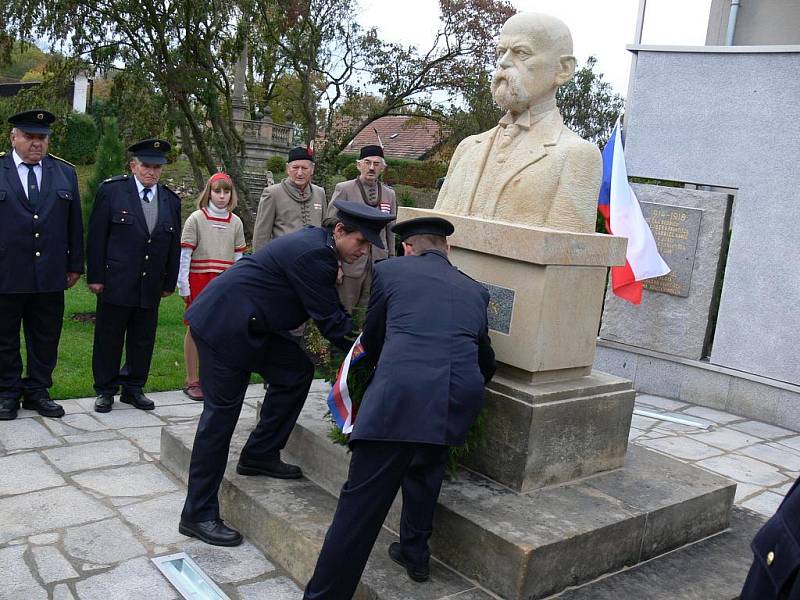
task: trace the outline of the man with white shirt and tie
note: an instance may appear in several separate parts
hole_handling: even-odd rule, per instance
[[[52,374],[55,367],[64,311],[64,289],[74,286],[83,271],[83,229],[77,177],[72,165],[48,153],[50,127],[56,117],[46,110],[30,110],[13,115],[8,120],[13,126],[10,137],[12,152],[0,154],[0,420],[16,419],[21,398],[23,408],[34,410],[45,417],[62,417],[64,409],[50,399],[48,390],[52,384]],[[27,355],[25,377],[20,352],[20,326],[23,326]]]
[[[111,411],[115,395],[121,386],[120,401],[142,410],[152,410],[155,404],[142,393],[149,371],[154,346],[160,300],[174,292],[178,275],[180,250],[180,200],[174,192],[159,182],[170,144],[164,140],[146,139],[129,146],[131,176],[125,175],[105,180],[98,189],[89,223],[87,250],[87,280],[91,291],[97,295],[97,311],[92,362],[96,398],[94,410],[102,413]],[[120,367],[124,344],[126,363]]]

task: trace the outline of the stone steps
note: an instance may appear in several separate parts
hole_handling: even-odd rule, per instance
[[[727,528],[735,487],[735,483],[638,446],[630,446],[624,468],[594,475],[571,483],[519,494],[471,471],[462,470],[457,481],[445,481],[439,500],[431,546],[434,556],[504,598],[540,598],[616,570],[626,568]],[[302,466],[307,476],[333,494],[337,494],[347,476],[349,454],[344,447],[334,445],[327,437],[329,428],[323,392],[312,392],[286,449],[288,458]],[[399,498],[387,519],[387,525],[396,531],[399,526]]]
[[[363,594],[370,598],[438,598],[469,590],[467,597],[484,598],[492,597],[475,583],[506,599],[540,598],[589,581],[603,574],[620,570],[726,528],[735,487],[731,482],[636,446],[630,447],[625,467],[564,485],[519,494],[474,473],[463,470],[458,480],[444,483],[436,516],[436,528],[431,543],[434,556],[464,575],[459,575],[437,563],[433,570],[433,583],[423,587],[413,583],[386,555],[386,547],[396,536],[384,529],[362,579]],[[293,482],[237,476],[231,467],[227,473],[221,496],[226,517],[301,582],[308,580],[335,507],[335,497],[346,477],[349,460],[348,450],[329,441],[323,389],[314,388],[287,447],[286,458],[302,465],[308,478]],[[195,426],[167,427],[162,440],[162,462],[185,480]],[[231,457],[236,457],[253,423],[242,422],[233,439]],[[389,529],[397,531],[399,519],[398,501],[386,521]]]
[[[249,540],[281,565],[301,584],[311,577],[326,531],[333,517],[337,501],[334,496],[310,480],[279,480],[262,477],[243,477],[235,474],[235,459],[229,463],[220,493],[223,518],[242,531]],[[457,595],[458,600],[490,600],[495,597],[439,562],[432,560],[430,581],[420,585],[409,579],[403,569],[390,560],[386,550],[389,544],[399,538],[384,527],[376,543],[355,596],[355,600],[445,600]],[[196,424],[163,428],[161,463],[186,482]],[[242,420],[231,443],[231,457],[237,457],[254,422]]]

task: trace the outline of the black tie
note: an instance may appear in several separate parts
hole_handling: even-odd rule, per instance
[[[142,194],[143,194],[142,198],[146,203],[150,203],[151,199],[150,199],[149,195],[151,191],[150,188],[143,188],[143,190]]]
[[[29,202],[33,208],[36,208],[39,202],[39,188],[34,168],[36,164],[23,163],[28,169],[28,176],[27,180],[28,190],[28,198]]]

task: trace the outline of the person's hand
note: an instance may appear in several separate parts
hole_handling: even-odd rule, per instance
[[[96,284],[89,284],[89,288],[92,293],[98,295],[104,292],[104,284],[98,284],[94,283]]]
[[[188,306],[190,302],[191,296],[189,295],[185,295],[187,296],[181,296],[185,304]]]
[[[67,287],[68,289],[72,287],[77,283],[80,278],[81,273],[68,272],[66,277],[67,279]]]
[[[175,292],[171,291],[162,291],[161,296],[163,298],[167,297],[173,294]]]

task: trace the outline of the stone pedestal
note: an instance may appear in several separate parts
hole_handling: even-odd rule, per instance
[[[464,465],[518,492],[524,492],[545,486],[569,481],[595,473],[620,467],[624,464],[635,394],[630,381],[595,371],[591,375],[558,382],[527,384],[499,374],[486,389],[485,431],[483,445],[465,458]]]

